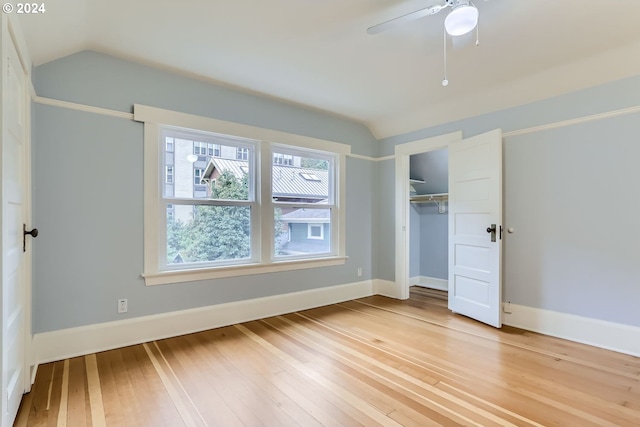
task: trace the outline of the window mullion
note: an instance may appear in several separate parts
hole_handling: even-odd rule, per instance
[[[260,180],[259,191],[260,189],[260,210],[261,216],[260,227],[260,257],[262,263],[270,263],[273,259],[273,250],[274,246],[273,241],[274,217],[272,197],[271,195],[272,189],[272,156],[270,144],[263,141],[260,145],[260,167],[257,175]]]
[[[180,205],[196,205],[219,206],[253,206],[255,202],[250,201],[246,200],[228,200],[206,199],[196,199],[168,198],[163,198],[163,203],[169,204]]]

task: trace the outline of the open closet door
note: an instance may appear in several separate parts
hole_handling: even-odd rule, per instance
[[[467,316],[496,327],[502,327],[501,314],[501,257],[502,217],[502,131],[499,129],[451,144],[449,151],[449,310]]]

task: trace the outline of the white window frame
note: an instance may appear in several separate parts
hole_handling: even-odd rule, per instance
[[[174,165],[166,165],[165,168],[165,180],[164,180],[166,184],[174,184],[175,176]]]
[[[134,120],[144,123],[144,267],[142,275],[147,286],[195,281],[320,267],[342,265],[346,262],[345,245],[345,183],[346,156],[350,154],[349,145],[283,132],[136,104],[134,108]],[[253,234],[261,244],[251,253],[256,255],[256,259],[237,265],[225,265],[177,270],[163,270],[159,254],[161,244],[166,247],[166,212],[159,208],[167,206],[161,199],[162,190],[160,177],[162,152],[160,143],[161,127],[171,127],[227,135],[260,141],[256,150],[256,194],[259,213],[256,222],[251,224]],[[295,147],[335,154],[334,192],[335,204],[332,210],[331,244],[332,252],[321,256],[301,259],[274,259],[273,237],[274,207],[271,197],[272,142],[276,142],[278,146]],[[192,199],[195,205],[199,199]]]
[[[337,171],[339,160],[335,154],[319,150],[299,148],[280,144],[271,144],[272,150],[270,154],[270,158],[278,158],[280,153],[284,158],[288,157],[293,158],[314,158],[320,160],[325,160],[333,166],[328,169],[328,198],[322,203],[288,202],[272,202],[273,208],[294,209],[300,208],[311,209],[326,209],[330,210],[330,219],[327,221],[330,225],[330,230],[331,236],[329,252],[324,252],[315,254],[295,255],[286,255],[274,256],[274,260],[301,259],[305,259],[313,257],[319,257],[330,256],[339,252],[338,246],[339,242],[334,238],[335,236],[333,225],[338,223],[340,220],[336,214],[339,204],[336,185],[340,181],[336,175],[339,175]],[[320,240],[320,238],[310,236],[308,227],[307,239],[313,239]],[[321,239],[324,240],[324,231],[323,229]],[[270,201],[273,194],[269,193]],[[304,179],[301,175],[299,179]]]
[[[174,271],[194,269],[202,269],[211,267],[240,265],[246,263],[255,263],[259,258],[259,238],[252,233],[250,237],[250,254],[249,258],[233,259],[205,262],[172,264],[168,263],[166,251],[166,233],[167,225],[166,220],[161,217],[158,222],[159,229],[158,244],[158,266],[160,271]],[[206,198],[184,197],[176,197],[175,192],[170,195],[166,196],[161,191],[159,199],[160,201],[159,214],[166,211],[168,205],[179,206],[237,206],[249,208],[251,212],[251,231],[260,222],[255,180],[254,174],[249,181],[249,200],[221,200]],[[207,150],[208,145],[206,138],[217,138],[217,136],[207,132],[197,131],[186,129],[175,129],[175,127],[159,126],[160,138],[165,139],[167,133],[177,139],[188,141],[193,141],[194,153],[202,154],[202,150]],[[230,138],[225,135],[221,136],[227,140],[226,144],[245,150],[250,168],[255,170],[256,158],[259,154],[259,145],[257,141],[240,138]],[[195,192],[195,171],[203,169],[194,168],[190,178],[192,186]],[[164,157],[160,156],[159,160],[161,167],[165,162]],[[174,169],[174,185],[176,175]]]

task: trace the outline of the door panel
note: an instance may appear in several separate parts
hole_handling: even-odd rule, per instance
[[[450,144],[449,154],[449,308],[454,312],[465,315],[496,327],[501,327],[501,242],[499,232],[502,219],[502,156],[501,129]],[[496,223],[497,230],[496,241],[491,242],[491,235],[486,229]]]
[[[25,389],[26,375],[25,362],[26,326],[25,303],[26,297],[25,268],[27,257],[23,251],[23,225],[26,215],[25,197],[26,177],[26,149],[27,133],[25,127],[25,118],[27,105],[26,76],[11,37],[7,37],[2,54],[3,62],[2,90],[4,95],[2,109],[2,181],[2,336],[2,426],[12,425]],[[9,32],[3,28],[3,38]]]

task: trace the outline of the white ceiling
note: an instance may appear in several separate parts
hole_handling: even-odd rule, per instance
[[[448,44],[448,87],[443,87],[443,21],[447,10],[374,36],[366,34],[367,27],[434,4],[436,0],[58,0],[45,3],[47,11],[39,15],[21,15],[20,21],[35,66],[87,49],[174,70],[342,116],[364,123],[378,139],[446,122],[521,104],[640,73],[640,0],[475,0],[480,13],[480,46],[475,48],[472,37]]]

